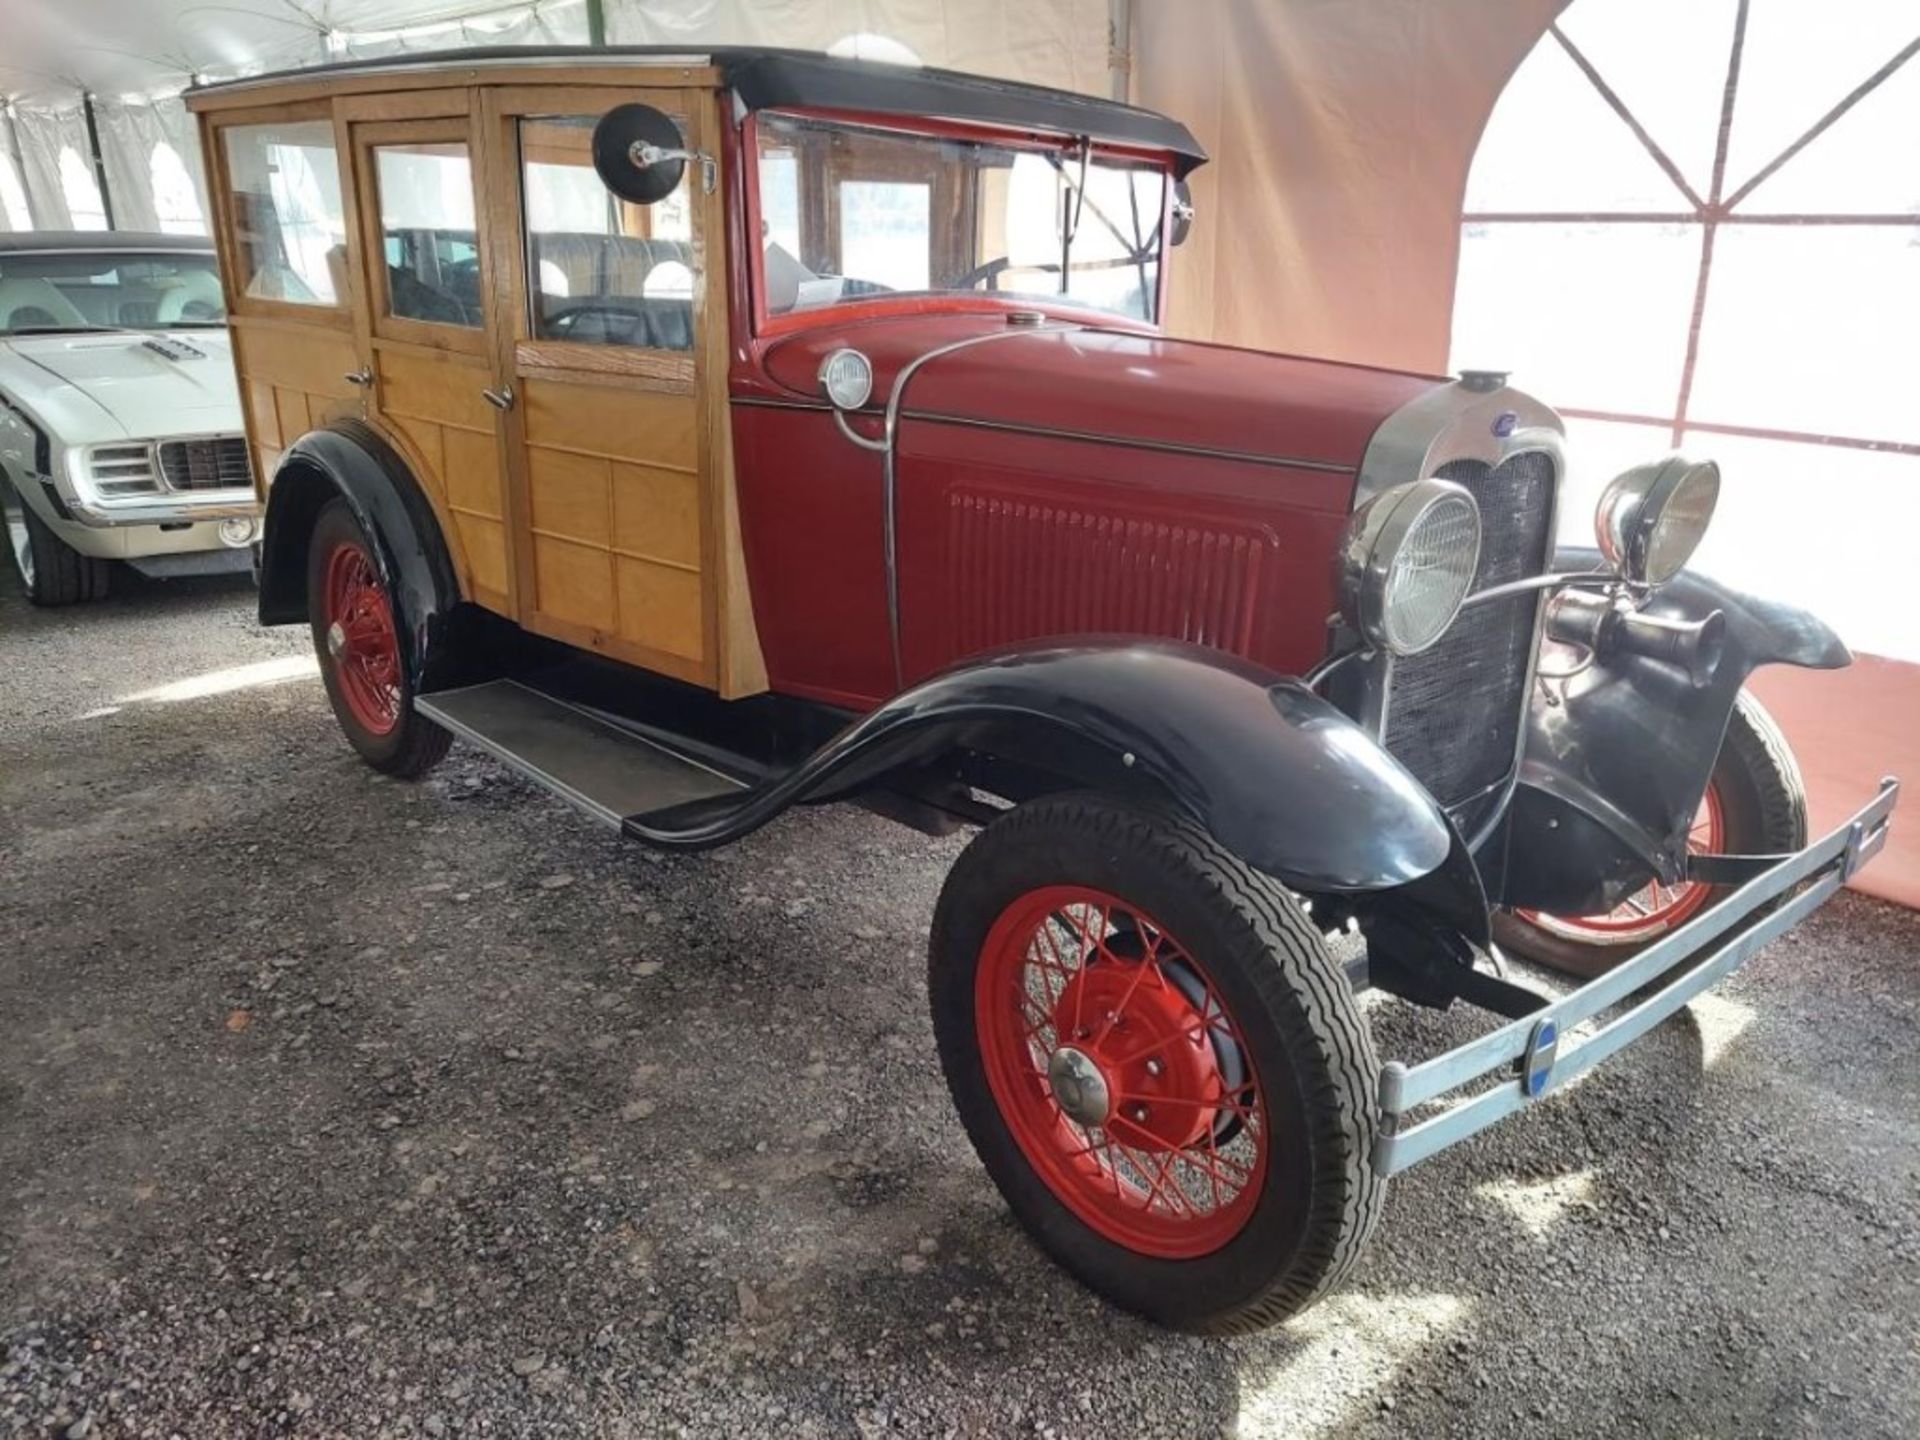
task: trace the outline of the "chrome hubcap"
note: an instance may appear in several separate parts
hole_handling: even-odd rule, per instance
[[[1047,1067],[1048,1080],[1056,1101],[1070,1119],[1083,1126],[1102,1125],[1109,1116],[1111,1100],[1106,1079],[1094,1061],[1082,1051],[1072,1046],[1063,1046],[1053,1052]]]
[[[337,621],[330,624],[326,634],[326,641],[330,655],[337,660],[345,649],[347,642],[345,633],[341,624]]]
[[[23,501],[4,480],[0,480],[0,509],[3,509],[10,552],[15,566],[25,586],[31,591],[34,581],[34,570],[31,543],[27,528]]]

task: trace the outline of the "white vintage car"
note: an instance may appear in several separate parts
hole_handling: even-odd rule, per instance
[[[247,569],[260,524],[232,359],[217,261],[211,242],[194,237],[116,232],[29,232],[0,237],[0,505],[4,506],[9,554],[29,597],[37,604],[58,605],[102,597],[116,560],[160,577]]]

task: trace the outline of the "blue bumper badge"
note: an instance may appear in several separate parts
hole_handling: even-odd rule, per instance
[[[1542,1019],[1534,1027],[1529,1037],[1522,1064],[1522,1083],[1524,1092],[1528,1099],[1536,1098],[1544,1092],[1550,1080],[1557,1048],[1558,1032],[1557,1023],[1551,1019]]]

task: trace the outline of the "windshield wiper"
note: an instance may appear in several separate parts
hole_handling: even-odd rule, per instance
[[[126,327],[91,324],[64,324],[56,323],[15,326],[3,333],[10,335],[83,333],[122,333]]]
[[[1063,215],[1059,295],[1066,296],[1069,292],[1071,247],[1076,236],[1085,206],[1086,181],[1091,149],[1091,136],[1082,136],[1080,143],[1078,182],[1068,181],[1073,190],[1071,216]],[[1065,168],[1056,161],[1056,168],[1065,181]]]

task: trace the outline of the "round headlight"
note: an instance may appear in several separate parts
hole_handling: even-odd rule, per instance
[[[832,351],[822,362],[818,377],[827,397],[836,408],[843,410],[857,410],[866,404],[872,393],[873,375],[871,364],[862,352],[848,347]]]
[[[1401,656],[1417,654],[1437,642],[1454,620],[1475,578],[1481,543],[1481,517],[1472,495],[1458,484],[1433,478],[1390,488],[1368,502],[1351,518],[1339,553],[1337,579],[1343,616],[1374,647]]]
[[[1696,550],[1714,513],[1720,488],[1720,472],[1714,461],[1690,461],[1678,454],[1625,471],[1608,484],[1601,497],[1596,515],[1597,544],[1613,568],[1632,581],[1652,586],[1663,585],[1679,573]]]

